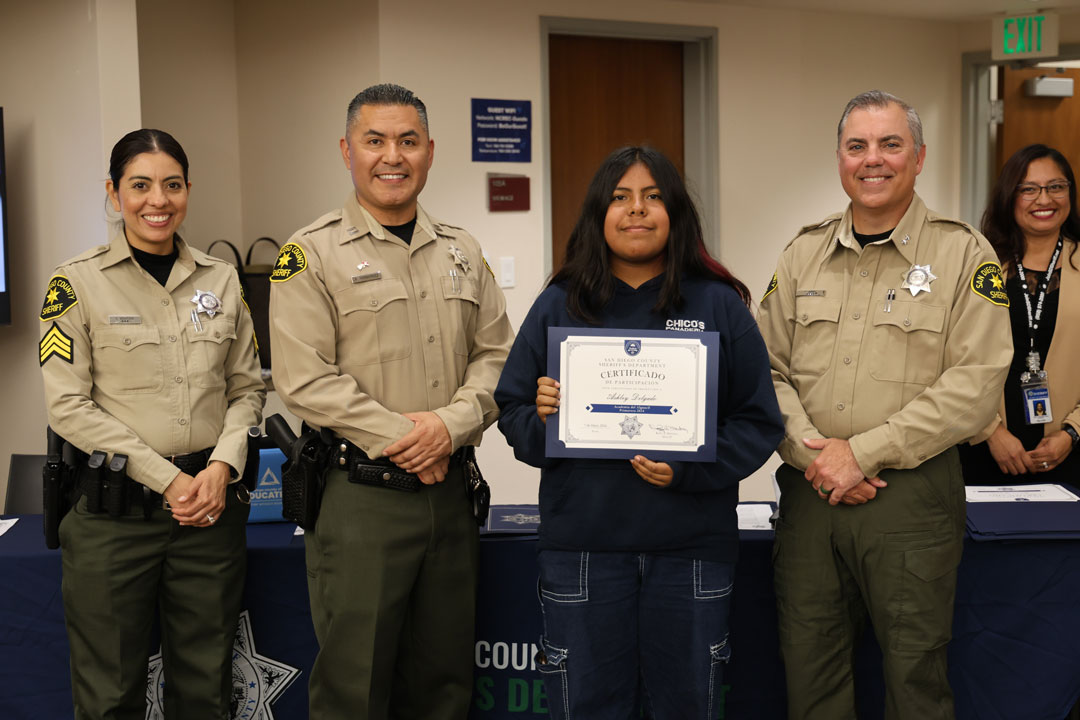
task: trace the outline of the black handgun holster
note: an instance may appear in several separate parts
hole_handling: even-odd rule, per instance
[[[486,523],[489,511],[491,494],[489,486],[482,475],[475,456],[475,447],[467,446],[462,449],[462,467],[466,484],[466,491],[471,501],[473,514],[478,525],[482,527]]]
[[[61,521],[70,508],[71,497],[73,488],[73,474],[69,465],[65,462],[64,453],[65,440],[48,427],[47,432],[47,452],[46,461],[42,468],[43,490],[43,528],[46,545],[49,549],[59,548],[59,528]]]
[[[284,519],[295,523],[305,530],[313,530],[317,521],[324,485],[324,474],[326,447],[317,431],[307,430],[295,441],[282,469],[282,515]]]

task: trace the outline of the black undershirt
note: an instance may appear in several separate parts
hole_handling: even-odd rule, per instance
[[[853,227],[852,233],[854,237],[861,247],[865,248],[870,243],[888,239],[895,228],[882,233],[872,234],[863,234],[856,232]]]
[[[146,252],[129,245],[132,255],[136,262],[154,278],[161,286],[165,286],[174,264],[178,256],[178,251],[174,244],[172,252],[168,255],[159,255]]]
[[[1007,429],[1020,441],[1025,450],[1033,450],[1045,436],[1045,425],[1026,425],[1020,376],[1027,370],[1026,357],[1030,349],[1028,322],[1023,294],[1025,289],[1014,271],[1006,279],[1005,288],[1010,300],[1010,318],[1014,348],[1014,356],[1004,385],[1005,421]],[[1074,482],[1080,475],[1080,452],[1076,448],[1057,466],[1047,472],[1014,476],[1002,473],[989,450],[988,444],[984,442],[973,446],[965,444],[958,446],[966,485],[1006,485],[1018,482]],[[1049,352],[1060,307],[1061,268],[1054,271],[1048,287],[1039,326],[1035,334],[1035,348],[1039,353],[1044,364]],[[1039,282],[1045,277],[1045,269],[1028,269],[1026,290],[1034,307]],[[1051,407],[1055,424],[1069,410]]]
[[[384,228],[392,233],[407,244],[411,244],[411,239],[413,235],[416,222],[416,216],[406,224],[391,226],[384,225]]]

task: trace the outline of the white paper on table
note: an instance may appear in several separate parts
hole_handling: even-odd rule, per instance
[[[4,534],[12,527],[13,527],[18,520],[18,518],[12,518],[0,520],[0,537]]]
[[[966,486],[966,498],[968,503],[987,502],[1075,502],[1080,501],[1080,497],[1060,485],[1054,484],[1038,484],[1034,485],[1008,486]]]
[[[773,512],[772,508],[769,504],[759,503],[754,504],[741,504],[737,505],[738,527],[741,530],[771,530],[772,526],[769,520]]]
[[[301,536],[305,534],[305,532],[303,528],[299,526],[297,526],[294,531],[293,535],[296,536]]]

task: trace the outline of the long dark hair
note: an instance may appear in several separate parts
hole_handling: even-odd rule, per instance
[[[128,133],[119,140],[112,149],[110,158],[109,175],[114,187],[118,188],[126,167],[136,156],[143,153],[164,152],[178,162],[182,169],[184,181],[187,182],[189,166],[187,157],[182,147],[174,137],[162,130],[142,128]]]
[[[1076,243],[1080,243],[1080,215],[1077,208],[1077,194],[1075,177],[1071,167],[1064,155],[1054,148],[1041,144],[1031,144],[1015,152],[1004,165],[1000,175],[991,192],[990,200],[982,219],[982,231],[993,247],[1003,267],[1012,265],[1016,257],[1022,257],[1024,253],[1024,236],[1015,219],[1015,202],[1018,186],[1026,175],[1029,165],[1037,159],[1049,158],[1059,166],[1069,184],[1068,195],[1070,203],[1069,213],[1062,227],[1062,233]],[[1073,258],[1077,248],[1075,244],[1069,257],[1070,264],[1076,268]]]
[[[626,146],[613,151],[598,169],[587,190],[580,215],[570,236],[563,265],[548,284],[565,284],[568,310],[571,314],[590,324],[599,322],[598,315],[614,294],[615,282],[608,263],[608,248],[604,234],[604,222],[614,189],[631,165],[642,164],[648,169],[660,191],[670,224],[667,246],[667,262],[659,298],[652,311],[663,314],[680,309],[684,302],[680,289],[680,275],[718,280],[733,287],[749,308],[752,301],[749,290],[718,261],[710,256],[704,244],[700,218],[678,171],[668,158],[656,149],[645,146]]]

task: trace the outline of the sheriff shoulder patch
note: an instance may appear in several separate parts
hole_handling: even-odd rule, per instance
[[[284,282],[305,270],[307,266],[306,256],[302,248],[295,243],[286,243],[279,252],[275,267],[270,276],[270,282]]]
[[[764,294],[761,299],[761,303],[775,290],[778,284],[777,276],[775,272],[774,273],[771,280]]]
[[[1008,296],[1005,290],[1005,285],[1000,266],[994,262],[987,262],[982,264],[975,270],[970,283],[972,292],[996,305],[1006,307],[1010,305]]]
[[[42,321],[53,320],[62,316],[72,307],[76,305],[78,301],[75,292],[68,279],[61,275],[55,275],[50,280],[48,284],[45,298],[40,315]]]
[[[40,365],[44,365],[46,361],[55,356],[69,363],[73,363],[74,354],[72,338],[66,335],[58,325],[54,322],[51,327],[42,337],[39,344]]]

